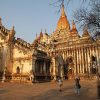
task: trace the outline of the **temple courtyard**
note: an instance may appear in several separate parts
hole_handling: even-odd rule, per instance
[[[25,83],[19,82],[21,83],[16,82],[18,83],[10,82],[0,83],[0,100],[100,100],[98,99],[97,98],[97,81],[95,80],[81,80],[80,82],[81,84],[80,95],[75,94],[74,84],[75,84],[74,80],[64,80],[63,83],[62,91],[61,92],[59,91],[57,82],[53,82],[37,83]]]

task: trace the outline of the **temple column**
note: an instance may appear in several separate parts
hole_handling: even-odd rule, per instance
[[[63,60],[65,57],[64,50],[63,52],[62,50],[62,54]]]
[[[68,47],[67,50],[67,58],[69,54],[68,53]]]
[[[87,74],[88,72],[88,60],[87,51],[88,53],[87,46],[85,49],[86,53],[85,57],[86,61],[85,59],[86,64],[85,62],[86,69]]]
[[[82,47],[82,60],[83,72],[83,74],[85,69],[84,66],[84,47]]]
[[[100,46],[98,46],[98,72],[100,75]]]
[[[43,66],[43,73],[47,73],[46,70],[46,63],[44,59]]]
[[[55,58],[53,56],[52,60],[53,66],[52,64],[53,68],[53,75],[55,81],[56,79],[56,73],[57,75],[56,70]]]
[[[66,62],[67,56],[67,52],[65,50],[65,64]]]
[[[77,63],[76,65],[77,69],[78,74],[79,72],[79,62],[78,51],[78,46],[76,50],[77,58]]]
[[[79,63],[78,59],[79,61],[78,54],[78,49],[77,47],[76,52],[77,58],[76,56],[77,60],[76,63],[77,61],[76,65],[77,69],[76,67],[77,70],[77,73],[79,73]]]
[[[80,61],[81,63],[80,59],[81,60],[79,47],[78,48],[78,64],[79,74],[81,72],[80,67]]]
[[[93,56],[95,56],[94,44],[92,50]]]
[[[89,45],[89,57],[88,55],[89,59],[88,57],[89,61],[88,59],[89,63],[89,73],[91,73],[90,70],[91,66],[90,62],[91,64],[91,47]]]
[[[80,73],[82,73],[82,61],[81,50],[81,46],[79,49],[79,53],[80,57],[79,55],[80,59]]]
[[[76,52],[76,48],[75,46],[74,55],[74,73],[77,74],[77,56]]]
[[[36,63],[36,59],[37,58],[33,57],[32,62],[32,70],[35,75],[36,69],[35,68],[37,64]]]
[[[84,61],[85,73],[86,75],[87,69],[87,63],[86,58],[86,54],[87,50],[86,52],[86,47],[84,47]]]
[[[97,51],[98,59],[98,65],[100,68],[100,54],[99,56],[100,52],[100,47],[97,47]]]
[[[90,46],[90,77],[92,74],[91,68],[92,69],[91,57],[93,55],[92,50],[92,43]]]
[[[90,72],[90,48],[88,47],[87,51],[87,55],[88,63],[87,62],[88,70],[88,75]]]
[[[82,51],[80,46],[80,73],[83,73],[82,66]]]
[[[72,64],[73,62],[72,71],[73,76],[74,74],[74,51],[72,47]]]
[[[96,45],[95,49],[97,58],[97,66],[99,66],[98,63],[99,59],[98,52],[98,47]]]
[[[81,59],[82,61],[81,61],[82,73],[84,73],[83,65],[83,47],[81,47]]]

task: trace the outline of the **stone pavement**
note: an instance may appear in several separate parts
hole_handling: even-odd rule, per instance
[[[74,84],[75,84],[74,80],[65,80],[63,83],[62,91],[60,93],[58,90],[58,84],[55,82],[38,83],[31,84],[27,83],[0,83],[0,100],[97,100],[97,93],[96,86],[97,88],[96,80],[84,80],[86,81],[81,80],[81,83],[80,81],[82,87],[81,88],[80,95],[75,94],[74,89]]]

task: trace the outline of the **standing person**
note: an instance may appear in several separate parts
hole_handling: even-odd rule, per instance
[[[59,91],[61,92],[62,91],[62,87],[63,83],[60,77],[58,80]]]
[[[77,75],[75,78],[75,94],[76,92],[79,96],[80,92],[80,87],[81,89],[80,81],[80,77]]]
[[[33,77],[34,78],[33,74],[30,74],[30,81],[34,82],[33,81]]]
[[[35,82],[35,78],[34,73],[33,71],[30,75],[30,80],[32,83]]]

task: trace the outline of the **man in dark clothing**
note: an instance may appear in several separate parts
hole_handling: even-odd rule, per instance
[[[80,77],[77,75],[75,78],[75,94],[76,92],[79,96],[80,92],[80,87],[81,89],[80,81]]]

